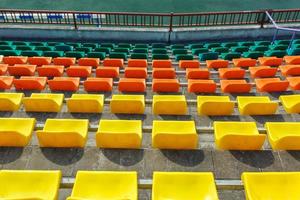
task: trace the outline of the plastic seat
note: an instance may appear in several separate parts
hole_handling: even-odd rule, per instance
[[[295,65],[300,64],[300,56],[284,56],[284,59],[285,63],[291,65]]]
[[[19,110],[21,103],[22,99],[24,95],[23,93],[0,93],[0,111],[15,111]]]
[[[260,78],[273,77],[275,76],[277,72],[277,68],[272,67],[268,66],[260,66],[256,67],[250,67],[249,70],[250,74],[252,78]]]
[[[152,82],[152,88],[153,92],[179,92],[180,88],[180,85],[178,80],[176,79],[153,79]]]
[[[152,60],[169,60],[170,58],[171,57],[167,54],[153,54],[152,52]]]
[[[68,112],[75,113],[101,113],[103,109],[104,103],[104,95],[90,94],[72,94],[71,98],[67,99],[66,102],[68,108]]]
[[[103,65],[103,66],[116,67],[123,67],[124,63],[124,60],[123,59],[113,58],[106,58],[105,60],[104,58]]]
[[[231,61],[232,59],[239,58],[241,57],[241,53],[237,52],[230,52],[228,53],[221,53],[220,58],[222,58],[222,59]]]
[[[148,53],[132,53],[131,52],[130,59],[148,59]]]
[[[146,90],[146,84],[145,79],[127,78],[120,78],[119,81],[118,90],[121,92],[145,92]]]
[[[43,52],[43,54],[44,56],[49,57],[55,58],[58,57],[63,57],[64,56],[64,52],[62,51],[56,51],[50,50],[48,51],[49,50]]]
[[[286,79],[289,83],[290,88],[292,88],[294,90],[300,90],[300,77],[286,77]]]
[[[42,66],[43,65],[50,65],[52,61],[52,58],[50,57],[28,57],[28,58],[27,62],[32,65]]]
[[[53,58],[53,64],[56,65],[62,65],[66,67],[73,65],[75,65],[76,62],[76,58],[72,57],[55,57],[57,58]]]
[[[184,69],[191,68],[199,68],[200,66],[200,62],[197,60],[180,60],[179,63],[179,67]]]
[[[8,71],[11,76],[34,76],[36,68],[36,65],[17,64],[13,66],[8,66]]]
[[[189,54],[179,54],[175,55],[175,61],[179,61],[178,62],[182,60],[193,60],[194,58],[194,56]]]
[[[293,113],[300,113],[300,95],[281,95],[280,98],[279,98],[286,112],[290,114]]]
[[[268,66],[278,66],[282,64],[283,60],[283,58],[271,57],[262,57],[258,58],[258,60],[261,65]]]
[[[48,80],[48,84],[51,91],[77,91],[79,87],[80,78],[61,77],[55,77],[54,79],[50,80]]]
[[[2,62],[5,64],[11,65],[20,64],[26,64],[27,62],[28,57],[26,56],[4,56]]]
[[[0,191],[2,199],[18,200],[26,200],[24,199],[31,200],[54,200],[58,199],[58,194],[61,178],[61,171],[44,170],[46,171],[36,170],[0,170]]]
[[[242,57],[246,58],[259,59],[257,58],[262,57],[264,56],[264,52],[258,51],[249,51],[247,52],[243,52]]]
[[[0,74],[1,76],[6,74],[8,68],[8,64],[0,64]]]
[[[23,76],[19,78],[21,79],[14,79],[13,82],[14,86],[16,90],[36,90],[40,91],[44,89],[45,89],[46,84],[47,82],[47,78],[45,77],[31,77]]]
[[[279,200],[287,199],[292,200],[296,200],[300,199],[299,187],[300,185],[300,172],[244,172],[242,175],[242,180],[244,184],[245,191],[245,195],[248,200],[266,199]]]
[[[13,76],[0,76],[0,88],[1,90],[10,89],[12,86],[14,78]]]
[[[174,68],[153,68],[152,73],[152,77],[155,79],[174,79],[176,77],[176,73]]]
[[[206,53],[200,53],[199,56],[199,60],[202,61],[210,60],[214,60],[218,59],[218,55],[220,55],[216,52],[208,52]]]
[[[155,68],[171,68],[172,66],[172,61],[170,60],[153,60],[152,63],[152,67]]]
[[[39,76],[52,77],[59,77],[63,75],[64,71],[64,66],[62,65],[44,65],[40,67],[39,67],[36,69],[39,75]]]
[[[234,52],[243,53],[248,51],[249,49],[249,47],[243,46],[234,46],[230,48],[230,51]]]
[[[76,177],[74,186],[72,192],[71,196],[67,198],[67,200],[96,199],[115,200],[119,199],[130,200],[138,200],[138,183],[137,172],[126,171],[116,171],[112,172],[106,171],[78,171]]]
[[[94,58],[98,59],[103,60],[106,58],[106,53],[104,52],[98,52],[98,49],[97,52],[95,48],[95,52],[88,52],[86,55],[87,58]]]
[[[113,95],[111,100],[110,105],[111,113],[131,114],[143,114],[145,109],[145,100],[144,95]]]
[[[218,70],[220,78],[223,79],[243,79],[245,75],[245,70],[240,68],[219,68]]]
[[[218,200],[218,196],[215,184],[213,173],[209,172],[153,172],[153,181],[152,200],[165,200],[169,199],[176,200],[184,200],[182,199],[189,200]]]
[[[41,147],[84,147],[87,139],[88,128],[89,122],[88,124],[88,120],[76,119],[50,119],[48,118],[44,126],[43,130],[40,130],[36,131],[39,143]]]
[[[124,148],[137,149],[141,147],[142,137],[142,121],[140,120],[100,120],[99,126],[98,130],[96,134],[96,139],[97,147],[102,148]]]
[[[186,99],[184,95],[154,95],[153,98],[152,110],[153,114],[158,115],[183,115],[187,114],[187,109],[188,111]]]
[[[279,66],[279,68],[283,76],[299,76],[300,74],[300,65],[281,65],[283,66]]]
[[[272,57],[276,56],[277,57],[282,58],[287,54],[286,51],[287,50],[267,50],[269,51],[265,51],[264,56],[268,57]]]
[[[229,96],[197,96],[197,110],[199,115],[217,116],[226,115],[231,115],[233,112],[235,103],[230,100]]]
[[[287,90],[289,86],[289,82],[287,81],[283,81],[279,79],[281,78],[266,78],[264,79],[255,79],[256,87],[259,92],[278,92],[285,91]]]
[[[271,115],[275,114],[278,107],[278,103],[276,102],[272,102],[269,97],[265,96],[251,96],[253,97],[245,96],[238,96],[237,99],[239,111],[241,115]]]
[[[188,79],[188,92],[193,93],[215,93],[217,86],[214,80],[202,80]]]
[[[187,68],[186,71],[186,78],[189,79],[209,79],[210,75],[210,73],[208,69],[206,68],[201,68],[203,69],[199,68],[195,69],[196,68]]]
[[[136,67],[143,68],[147,68],[148,66],[148,64],[147,59],[128,59],[128,65],[126,66],[131,67],[138,68]]]
[[[119,77],[119,67],[98,67],[96,70],[96,77],[109,78],[115,78]]]
[[[222,92],[225,93],[249,93],[251,89],[251,84],[247,83],[246,80],[220,80],[221,88]]]
[[[159,121],[155,120],[153,121],[152,132],[152,146],[153,148],[164,149],[196,149],[198,145],[198,137],[194,121]]]
[[[204,53],[208,53],[209,51],[209,49],[207,48],[194,48],[193,50],[192,48],[192,53],[193,55],[197,55],[198,56],[200,54]]]
[[[67,76],[68,75],[70,77],[88,77],[90,76],[92,71],[92,67],[90,66],[71,66],[66,69]]]
[[[237,58],[239,59],[234,59],[232,60],[235,67],[250,67],[255,66],[257,61],[255,60],[257,59],[247,58]]]
[[[207,60],[206,63],[207,67],[210,68],[215,68],[213,69],[222,68],[227,68],[229,64],[228,60]]]
[[[227,150],[259,150],[263,147],[262,146],[264,143],[266,136],[265,134],[259,134],[257,127],[255,122],[227,122],[215,121],[214,124],[214,130],[215,142],[216,146],[218,149]]]
[[[139,67],[126,67],[124,73],[124,77],[127,78],[139,78],[146,79],[147,77],[147,68]]]
[[[29,97],[23,97],[22,102],[24,106],[26,112],[59,112],[61,109],[64,98],[64,95],[62,94],[41,93],[34,93]]]
[[[113,79],[111,78],[96,78],[90,77],[83,83],[85,91],[90,92],[105,92],[112,91],[113,83]]]
[[[33,118],[0,118],[0,125],[1,123],[0,130],[0,146],[15,147],[22,147],[27,146],[30,141],[35,124],[35,119]]]
[[[99,66],[100,64],[100,59],[98,58],[80,58],[78,61],[78,65],[83,66],[90,66],[95,68]]]

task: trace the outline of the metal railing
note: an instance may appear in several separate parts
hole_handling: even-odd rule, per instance
[[[266,10],[246,11],[213,12],[193,13],[145,13],[99,12],[60,11],[38,10],[18,10],[0,9],[0,24],[24,24],[65,25],[74,27],[76,29],[81,26],[108,27],[159,28],[167,28],[170,32],[175,28],[189,28],[196,27],[219,26],[250,25],[258,25],[263,26],[270,23],[269,19],[266,15]],[[288,10],[268,10],[268,12],[272,17],[276,23],[300,23],[300,9],[290,9]]]

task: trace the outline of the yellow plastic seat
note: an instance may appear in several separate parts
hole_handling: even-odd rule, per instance
[[[88,128],[89,122],[88,124],[88,120],[70,119],[47,119],[47,120],[43,129],[43,130],[36,131],[40,146],[43,147],[84,147],[87,139]]]
[[[300,172],[244,172],[242,175],[242,180],[244,184],[245,191],[245,195],[247,200],[300,200],[300,194],[299,190],[300,186]]]
[[[280,98],[279,98],[286,112],[290,114],[293,113],[300,113],[300,95],[281,95]]]
[[[76,177],[74,186],[72,192],[71,196],[66,199],[69,200],[127,200],[138,200],[138,193],[137,172],[127,171],[112,172],[108,171],[78,171]]]
[[[193,149],[197,148],[198,144],[198,137],[194,121],[158,121],[154,120],[153,122],[152,133],[152,145],[154,148],[165,149]]]
[[[234,102],[230,101],[230,100],[229,96],[198,96],[197,99],[197,110],[199,115],[209,115],[213,116],[222,115],[230,115],[233,113],[234,107]]]
[[[64,98],[64,94],[41,93],[40,93],[34,93],[29,97],[24,97],[22,100],[22,102],[24,106],[26,112],[59,112],[61,109],[63,102]]]
[[[33,118],[0,118],[0,146],[8,146],[23,147],[27,145],[30,141],[35,125],[36,120]]]
[[[154,95],[153,97],[153,101],[152,110],[153,114],[160,115],[183,115],[187,114],[187,104],[186,99],[184,95]]]
[[[300,122],[266,122],[265,125],[267,132],[270,144],[274,150],[300,150],[300,131],[299,133],[300,127]]]
[[[104,148],[139,148],[141,147],[142,135],[142,121],[140,120],[100,120],[99,127],[96,135],[96,139],[97,147]]]
[[[255,96],[251,97],[247,96],[238,96],[237,99],[239,111],[241,115],[270,115],[275,114],[276,111],[278,107],[278,103],[274,102],[271,101],[269,97],[265,96]]]
[[[19,108],[21,104],[22,99],[24,95],[23,93],[0,93],[0,111],[15,111],[19,110]]]
[[[28,170],[0,170],[0,199],[9,200],[58,200],[58,192],[61,179],[61,171],[54,171],[46,170],[48,171]]]
[[[209,172],[153,172],[153,183],[152,196],[152,200],[218,200],[218,196],[215,184],[214,179],[213,173]]]
[[[68,106],[68,111],[72,113],[101,113],[103,109],[104,101],[104,95],[90,94],[72,94],[71,98],[67,100],[66,99],[67,108]]]
[[[132,114],[143,114],[145,109],[145,102],[144,95],[113,95],[110,104],[110,108],[112,113]]]
[[[266,137],[267,136],[263,134],[259,134],[257,127],[255,123],[256,122],[225,122],[217,121],[215,122],[214,123],[214,128],[215,142],[216,146],[218,149],[227,150],[257,150],[261,149],[261,148],[264,143]]]

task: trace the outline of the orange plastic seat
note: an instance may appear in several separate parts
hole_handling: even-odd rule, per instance
[[[10,89],[13,83],[14,77],[12,76],[0,76],[0,88],[1,90]]]
[[[153,60],[152,63],[152,67],[155,68],[171,68],[172,66],[172,61],[170,60]]]
[[[48,80],[48,84],[50,88],[51,91],[77,91],[79,87],[80,79],[81,78],[61,77],[56,77],[52,80]]]
[[[250,67],[249,70],[250,74],[252,78],[262,78],[273,77],[275,76],[277,72],[277,68],[272,67],[268,66],[259,66],[255,67]]]
[[[0,64],[0,75],[2,75],[6,74],[8,68],[8,64]]]
[[[26,64],[27,62],[28,57],[26,56],[4,56],[2,62],[5,64],[11,65],[20,64]]]
[[[111,58],[105,58],[103,62],[103,66],[116,67],[123,67],[124,63],[124,60],[123,59]]]
[[[251,84],[246,82],[246,80],[220,80],[221,88],[222,92],[227,93],[249,93],[251,89]]]
[[[187,68],[199,68],[200,66],[200,62],[197,60],[180,60],[179,63],[179,67],[182,68],[186,69]]]
[[[160,79],[158,78],[167,79],[172,79],[176,77],[176,73],[174,68],[153,68],[152,75],[153,79],[154,78]]]
[[[261,65],[268,66],[278,66],[282,64],[283,60],[283,58],[271,57],[262,57],[258,58],[258,60]]]
[[[95,68],[99,66],[100,64],[100,59],[98,58],[80,58],[78,61],[78,65],[85,66],[90,66]]]
[[[289,83],[289,86],[294,90],[300,90],[300,77],[288,77],[286,78]]]
[[[300,64],[300,56],[284,56],[284,58],[283,58],[286,63],[287,64],[291,65],[295,65]]]
[[[125,78],[141,78],[146,79],[147,77],[147,68],[137,67],[126,67],[125,70],[124,74]]]
[[[300,74],[300,65],[281,65],[283,66],[279,66],[279,68],[283,76],[299,76]]]
[[[45,77],[33,77],[23,76],[19,78],[21,79],[14,79],[13,81],[14,87],[15,85],[16,90],[38,90],[40,91],[44,89],[46,85],[47,81],[47,78]]]
[[[10,75],[15,76],[34,76],[36,68],[36,65],[19,64],[17,64],[13,66],[8,66],[8,71]]]
[[[91,75],[92,67],[90,66],[78,66],[74,65],[76,66],[71,66],[66,69],[66,72],[69,77],[89,77]]]
[[[76,61],[76,58],[66,57],[55,57],[57,58],[53,58],[53,64],[56,65],[62,65],[66,67],[73,65],[75,65]]]
[[[43,65],[50,65],[52,61],[52,57],[28,57],[28,58],[27,62],[32,65],[42,66]]]
[[[119,91],[124,92],[145,92],[146,88],[146,83],[145,79],[127,78],[120,78],[118,88]]]
[[[243,79],[245,75],[245,70],[240,68],[220,68],[219,70],[218,68],[219,75],[221,79]]]
[[[37,73],[38,71],[39,76],[52,77],[59,77],[63,75],[64,71],[64,66],[62,65],[42,65],[42,66],[37,68]]]
[[[261,92],[278,92],[285,91],[287,90],[289,86],[289,82],[287,81],[283,81],[279,79],[281,78],[266,78],[262,79],[255,79],[256,86],[258,91]]]
[[[209,79],[210,75],[210,73],[208,69],[206,68],[200,69],[202,68],[187,68],[186,71],[186,78],[189,79]]]
[[[96,70],[96,77],[111,78],[115,78],[119,77],[119,67],[98,67]]]
[[[205,80],[189,79],[188,82],[188,92],[195,93],[214,93],[216,90],[217,86],[214,80]]]
[[[90,92],[102,92],[112,91],[113,83],[113,79],[111,78],[96,78],[90,77],[83,83],[85,91]]]
[[[228,60],[224,60],[218,59],[220,60],[206,60],[207,67],[210,68],[227,68],[229,64],[229,61]]]
[[[233,59],[232,61],[235,67],[249,67],[256,66],[256,61],[257,63],[256,59],[246,58],[236,58],[238,59]]]
[[[153,79],[152,86],[153,93],[154,92],[179,92],[180,86],[179,81],[176,79]]]
[[[147,68],[148,64],[147,60],[145,59],[128,59],[128,65],[127,65],[128,67],[143,68]]]

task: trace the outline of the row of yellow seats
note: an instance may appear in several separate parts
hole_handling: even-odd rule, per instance
[[[84,147],[86,143],[88,134],[89,121],[84,119],[47,119],[43,130],[36,130],[39,143],[41,147]],[[259,133],[255,122],[226,122],[216,121],[214,125],[215,144],[218,149],[229,150],[257,150],[261,149],[265,141],[266,135]],[[196,149],[198,146],[198,135],[194,121],[160,121],[154,120],[152,128],[152,147],[162,149]],[[99,126],[96,135],[96,141],[97,147],[104,148],[141,148],[142,138],[142,120],[100,120]],[[26,146],[30,141],[35,124],[35,118],[0,118],[0,146]],[[282,149],[283,150],[300,150],[300,122],[267,122],[265,125],[269,141],[274,150]]]
[[[71,196],[66,200],[93,200],[97,199],[114,200],[138,200],[138,177],[137,172],[131,171],[124,172],[124,171],[115,172],[109,171],[78,171],[72,191]],[[210,172],[153,172],[152,200],[210,200],[219,200],[213,174]],[[0,199],[26,200],[58,200],[58,192],[62,175],[60,171],[32,171],[0,170]],[[300,172],[243,172],[242,179],[247,200],[300,200],[300,195],[299,191],[300,183]]]
[[[27,112],[60,112],[64,98],[64,94],[38,93],[34,93],[29,97],[24,97],[23,93],[0,93],[0,111],[17,111],[20,107],[22,101],[24,107]],[[271,101],[269,97],[265,96],[239,96],[237,99],[239,111],[241,115],[271,115],[275,113],[278,107],[278,103]],[[229,96],[197,96],[197,109],[199,115],[231,115],[234,110],[235,103],[230,100]],[[185,115],[188,111],[187,102],[184,95],[153,95],[153,114],[166,115]],[[66,100],[68,111],[76,113],[101,113],[104,105],[104,95],[92,94],[73,94],[72,97]],[[111,113],[136,114],[143,114],[145,111],[145,100],[144,95],[113,95],[110,103]],[[300,95],[281,95],[280,100],[284,108],[287,113],[300,113]]]

